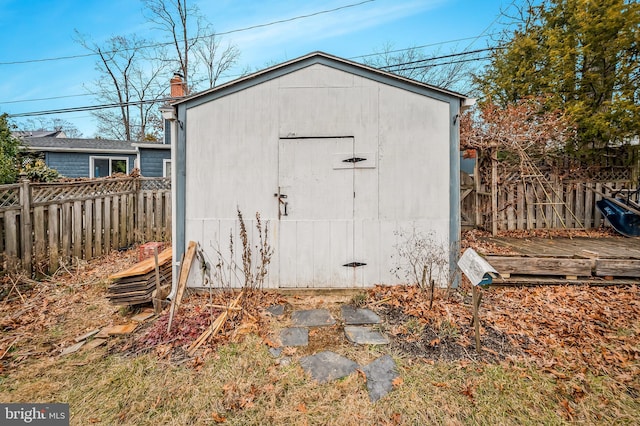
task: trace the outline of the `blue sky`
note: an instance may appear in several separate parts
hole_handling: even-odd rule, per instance
[[[373,53],[386,44],[392,44],[396,49],[436,44],[423,49],[425,54],[438,53],[442,54],[486,47],[490,40],[487,35],[500,31],[504,26],[499,16],[501,9],[513,7],[511,0],[374,0],[337,11],[222,36],[223,43],[231,42],[239,48],[241,55],[237,68],[228,73],[227,79],[232,78],[248,67],[255,70],[318,50],[346,58],[352,58]],[[0,39],[4,40],[0,54],[0,112],[11,114],[92,105],[97,102],[87,94],[97,76],[94,56],[41,62],[10,63],[87,54],[86,50],[74,41],[74,30],[87,35],[98,44],[115,35],[128,35],[132,33],[161,42],[166,40],[163,35],[154,31],[142,13],[142,3],[136,0],[0,0]],[[364,0],[295,1],[291,0],[220,0],[216,1],[190,0],[190,4],[196,4],[212,24],[217,34],[359,3]],[[86,137],[94,137],[95,125],[89,112],[77,112],[55,116],[75,124]],[[443,44],[439,43],[460,39],[466,40]]]

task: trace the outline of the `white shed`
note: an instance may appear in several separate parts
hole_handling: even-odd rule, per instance
[[[452,272],[458,257],[460,230],[459,198],[459,115],[467,97],[323,53],[315,52],[180,100],[173,103],[173,254],[176,268],[189,241],[198,241],[213,266],[221,255],[228,256],[230,233],[238,243],[237,207],[242,210],[251,239],[256,234],[253,220],[257,211],[270,228],[269,241],[274,251],[265,288],[350,288],[402,282],[392,271],[398,258],[399,234],[416,231],[430,234],[447,250]],[[200,274],[195,274],[189,285],[201,285]]]

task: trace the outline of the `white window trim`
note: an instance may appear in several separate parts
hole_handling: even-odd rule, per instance
[[[104,160],[109,160],[109,176],[111,176],[113,172],[112,169],[112,160],[124,160],[126,163],[126,173],[129,173],[129,157],[109,156],[89,156],[90,162],[89,166],[90,178],[95,178],[95,168],[94,161],[95,159]]]
[[[167,164],[171,164],[171,159],[163,159],[163,165],[162,176],[166,178]]]

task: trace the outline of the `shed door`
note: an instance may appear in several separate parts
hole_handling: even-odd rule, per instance
[[[278,238],[279,262],[279,287],[351,287],[355,285],[354,267],[343,266],[353,261],[354,211],[354,172],[353,165],[354,139],[350,137],[340,138],[315,138],[279,139],[279,184],[280,230]]]

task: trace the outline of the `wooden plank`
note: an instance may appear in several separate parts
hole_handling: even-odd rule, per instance
[[[14,210],[9,210],[4,213],[5,233],[5,250],[7,266],[9,270],[13,272],[17,269],[19,256],[18,251],[18,226],[17,221],[18,211]]]
[[[584,219],[584,223],[585,228],[592,228],[595,226],[593,220],[593,214],[595,207],[594,196],[594,192],[591,190],[593,186],[592,182],[585,183],[585,198]]]
[[[112,216],[111,201],[111,197],[108,196],[104,198],[104,245],[104,251],[106,255],[111,251],[112,237],[112,224],[111,220]]]
[[[596,276],[630,277],[640,278],[640,260],[622,259],[596,259],[596,268],[595,270]]]
[[[61,231],[62,237],[62,258],[65,263],[68,263],[71,258],[72,231],[73,227],[72,224],[72,203],[66,201],[62,206],[62,227]]]
[[[112,214],[111,229],[112,229],[111,242],[111,249],[116,251],[119,247],[119,241],[120,235],[119,228],[120,230],[119,221],[120,220],[119,197],[114,195],[111,200],[112,202],[112,206],[111,210]]]
[[[127,220],[128,224],[127,235],[127,246],[131,246],[135,241],[135,218],[134,214],[135,206],[135,198],[133,194],[129,194],[127,197]]]
[[[85,212],[84,235],[85,233],[84,256],[84,260],[89,260],[93,258],[93,232],[94,228],[93,217],[93,199],[89,199],[84,201]]]
[[[122,248],[127,247],[127,195],[120,195],[120,216],[119,220],[120,226],[120,233],[119,244],[118,248]]]
[[[48,233],[49,242],[48,240],[49,252],[49,272],[52,273],[58,270],[59,266],[59,258],[60,224],[59,206],[56,204],[51,204],[48,208]]]
[[[82,259],[82,242],[83,220],[82,201],[74,201],[73,206],[73,256],[78,259]]]
[[[492,147],[491,152],[492,169],[491,190],[491,200],[492,228],[492,235],[495,236],[497,235],[498,227],[498,196],[497,181],[498,177],[497,168],[497,149]]]
[[[154,195],[155,203],[154,213],[155,233],[155,241],[162,241],[162,212],[163,214],[162,207],[162,195],[160,191],[156,191]]]
[[[534,192],[536,207],[536,229],[541,229],[546,228],[546,205],[541,204],[545,196],[543,191],[540,185],[534,184]]]
[[[137,224],[136,229],[136,241],[139,243],[143,243],[145,234],[144,229],[145,224],[144,201],[144,192],[138,190],[136,204],[137,204],[136,219]]]
[[[109,276],[109,280],[114,280],[127,277],[131,277],[139,275],[143,275],[148,273],[154,270],[155,266],[155,260],[152,256],[140,262],[125,270]],[[158,256],[158,261],[161,266],[172,259],[172,248],[167,248],[161,252]]]
[[[38,206],[33,208],[34,250],[34,255],[36,268],[42,268],[46,263],[47,254],[46,251],[46,244],[47,238],[46,236],[44,207]]]
[[[497,230],[506,230],[506,215],[505,210],[506,204],[506,194],[503,186],[498,189],[497,199],[498,205],[498,217]]]
[[[517,186],[517,212],[516,210],[517,218],[517,229],[525,229],[525,220],[526,216],[525,203],[526,194],[525,193],[524,186],[521,182]]]
[[[506,211],[507,221],[507,230],[516,230],[515,205],[515,198],[516,186],[510,185],[508,192],[509,193],[504,195],[507,196],[507,207]]]
[[[147,191],[146,198],[146,203],[145,220],[146,224],[145,241],[153,241],[153,233],[154,229],[153,228],[154,224],[153,223],[154,217],[152,213],[153,211],[153,198],[151,193]]]
[[[178,310],[180,303],[185,291],[190,270],[196,254],[197,243],[193,241],[190,241],[182,262],[179,275],[176,294],[171,303],[167,332],[171,330],[172,321],[176,311]]]
[[[164,191],[164,205],[165,213],[164,218],[165,216],[164,229],[164,236],[163,241],[171,241],[172,237],[171,233],[172,227],[172,214],[171,195],[171,191]]]
[[[535,207],[534,203],[533,186],[527,183],[525,192],[526,208],[526,219],[527,229],[535,229]]]
[[[32,271],[32,262],[33,246],[32,233],[31,202],[31,189],[28,179],[24,179],[20,184],[20,191],[19,195],[21,208],[20,219],[20,241],[22,268],[30,274]]]
[[[96,257],[102,256],[103,250],[103,225],[103,216],[102,199],[97,197],[94,201],[95,216],[94,221],[94,228],[95,232],[94,237],[94,253]]]
[[[596,208],[595,207],[594,214],[594,227],[597,228],[601,226],[602,222],[602,215],[600,211]],[[595,196],[594,207],[596,203],[596,202],[602,199],[601,193],[602,189],[602,185],[599,181],[595,186]]]
[[[574,219],[573,217],[575,208],[574,207],[574,189],[572,183],[567,183],[565,191],[565,215],[564,219],[566,228],[574,228]]]
[[[575,207],[574,214],[578,221],[575,225],[576,228],[588,228],[585,224],[585,206],[584,202],[585,188],[583,185],[577,184],[575,190],[576,194],[575,199]]]
[[[514,256],[510,257],[498,256],[487,256],[486,259],[500,274],[535,275],[562,276],[572,275],[577,276],[591,276],[593,260],[589,259],[556,258],[524,257]]]

